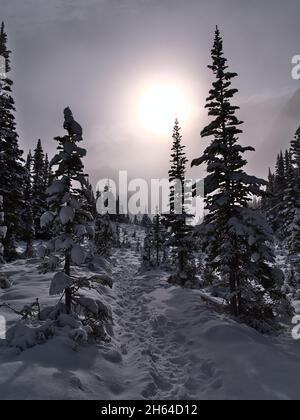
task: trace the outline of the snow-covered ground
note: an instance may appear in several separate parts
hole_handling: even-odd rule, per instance
[[[104,291],[106,300],[112,306],[114,317],[111,342],[98,345],[85,345],[76,349],[71,341],[61,336],[54,337],[45,344],[37,346],[19,354],[2,346],[0,350],[0,399],[95,399],[99,400],[134,399],[300,399],[300,341],[294,341],[289,335],[279,338],[263,336],[253,330],[217,313],[200,299],[200,291],[183,289],[171,286],[166,282],[167,274],[160,271],[140,272],[140,255],[133,249],[121,249],[115,251],[111,259],[110,265],[115,283],[113,289]],[[21,260],[2,268],[13,282],[12,289],[0,290],[0,299],[19,309],[32,301],[32,296],[39,297],[42,306],[58,299],[48,297],[49,285],[52,274],[40,275],[37,270],[38,260]],[[16,320],[15,314],[0,308],[0,314],[4,313],[10,324]]]

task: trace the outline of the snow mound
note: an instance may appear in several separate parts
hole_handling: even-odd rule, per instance
[[[60,212],[59,216],[62,224],[65,225],[69,223],[73,222],[73,221],[75,217],[75,209],[69,206],[64,206],[60,211]]]
[[[62,293],[65,289],[70,287],[73,285],[74,281],[73,279],[64,273],[60,272],[55,274],[52,280],[50,288],[50,296],[58,295]]]

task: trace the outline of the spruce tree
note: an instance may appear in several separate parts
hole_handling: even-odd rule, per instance
[[[144,213],[141,219],[140,225],[146,228],[149,228],[152,224],[151,218],[150,218],[148,214]]]
[[[293,158],[293,162],[299,173],[298,175],[300,175],[300,127],[299,127],[295,134],[295,136],[291,143],[291,150]]]
[[[26,171],[25,175],[24,194],[24,203],[23,218],[22,216],[23,222],[23,239],[26,243],[26,247],[25,256],[30,259],[34,254],[33,245],[33,241],[35,238],[35,230],[33,217],[32,202],[32,181],[31,176],[32,162],[32,158],[31,151],[29,151],[26,162],[25,167]]]
[[[51,176],[51,172],[50,163],[49,161],[48,154],[45,155],[44,168],[44,183],[46,190],[49,186],[49,184]]]
[[[97,215],[95,227],[95,240],[96,250],[98,254],[108,258],[111,254],[112,247],[114,246],[116,240],[115,236],[115,232],[113,228],[112,224],[110,220],[109,214],[103,215]]]
[[[286,228],[287,242],[289,253],[299,277],[300,273],[300,199],[300,127],[296,132],[295,136],[291,143],[291,164],[290,170],[287,176],[289,188],[286,194],[286,209],[287,207]]]
[[[169,280],[184,287],[188,281],[194,282],[195,274],[195,269],[193,251],[193,244],[192,227],[187,223],[190,216],[187,211],[187,206],[190,204],[191,196],[186,190],[188,186],[185,177],[187,159],[184,151],[185,147],[182,143],[182,137],[178,119],[176,117],[172,137],[173,140],[171,152],[171,166],[169,172],[170,193],[169,200],[169,214],[165,216],[165,224],[170,233],[168,243],[173,255],[176,268],[176,272]]]
[[[5,65],[6,77],[0,78],[0,194],[3,198],[5,219],[5,223],[7,227],[7,234],[4,240],[4,255],[6,260],[11,260],[17,257],[15,243],[15,239],[21,235],[22,228],[21,223],[21,213],[23,205],[23,194],[22,187],[24,179],[24,169],[22,165],[22,152],[19,147],[14,114],[15,108],[14,101],[12,97],[12,87],[13,83],[8,75],[11,69],[10,62],[10,52],[7,47],[7,35],[5,31],[4,23],[2,23],[0,33],[0,54],[5,60]]]
[[[82,245],[83,238],[87,236],[87,226],[93,219],[92,214],[84,209],[86,202],[86,191],[88,187],[87,177],[84,173],[82,159],[86,154],[86,150],[79,147],[77,143],[82,141],[82,130],[80,126],[74,119],[70,109],[66,108],[64,112],[65,119],[64,127],[68,134],[62,137],[56,137],[55,139],[58,143],[58,152],[51,162],[51,167],[57,167],[52,177],[51,184],[47,191],[48,195],[49,211],[44,214],[41,219],[41,225],[44,226],[52,225],[56,236],[48,243],[49,251],[62,253],[64,265],[63,271],[55,275],[51,285],[50,294],[55,294],[64,293],[65,299],[65,305],[67,313],[72,312],[72,306],[78,301],[76,298],[76,292],[80,287],[80,279],[76,278],[72,273],[72,264],[80,265],[85,261],[86,253]]]
[[[142,266],[147,269],[149,269],[153,267],[153,234],[152,230],[150,226],[148,226],[144,240],[143,244],[142,253]]]
[[[184,213],[185,205],[185,200],[186,198],[184,193],[185,181],[185,176],[187,160],[186,155],[184,151],[185,147],[182,143],[182,136],[180,130],[179,122],[177,118],[176,118],[172,135],[173,141],[171,153],[171,167],[169,171],[170,193],[170,197],[169,201],[170,205],[170,214],[173,215],[176,213],[176,206],[182,214]],[[174,182],[177,183],[178,191],[174,185],[173,186]]]
[[[281,207],[281,212],[276,216],[282,220],[282,230],[279,234],[281,238],[285,239],[291,234],[292,226],[294,222],[297,211],[297,188],[296,171],[293,165],[292,157],[292,153],[288,150],[285,155],[285,169],[286,185],[283,196],[283,201]]]
[[[154,217],[153,221],[152,234],[153,242],[153,246],[155,250],[155,260],[157,268],[160,265],[161,261],[161,254],[163,249],[164,241],[164,229],[163,225],[161,221],[161,216],[157,213]]]
[[[41,228],[40,223],[40,219],[43,213],[47,210],[46,199],[47,178],[46,167],[45,155],[42,146],[41,140],[39,139],[35,150],[33,156],[33,166],[32,171],[33,175],[32,196],[32,206],[34,218],[34,223],[36,235],[36,239],[45,239],[45,230]]]
[[[283,214],[284,210],[284,197],[287,186],[286,171],[286,164],[283,152],[282,151],[278,154],[277,158],[275,174],[274,183],[274,205],[270,212],[270,220],[272,224],[272,227],[278,236],[280,236],[283,230],[284,220]]]
[[[211,143],[205,150],[202,156],[192,162],[192,166],[198,166],[206,162],[208,174],[205,179],[205,199],[206,209],[208,213],[203,222],[202,230],[205,237],[205,242],[209,265],[219,275],[229,292],[229,302],[232,315],[241,317],[253,327],[264,329],[269,323],[273,324],[274,318],[286,303],[285,298],[281,292],[283,281],[283,274],[274,267],[275,258],[269,244],[272,239],[272,233],[265,218],[259,211],[251,209],[249,205],[253,196],[261,197],[262,193],[261,188],[267,182],[248,175],[243,169],[247,162],[243,154],[248,151],[254,151],[253,147],[243,147],[238,142],[238,137],[242,132],[240,127],[242,123],[236,116],[236,112],[239,108],[230,102],[238,91],[232,87],[232,80],[238,75],[229,71],[223,49],[223,40],[217,27],[215,34],[214,44],[211,52],[212,64],[208,66],[212,71],[215,78],[206,105],[212,120],[208,126],[204,128],[201,134],[202,138],[212,138]]]
[[[269,167],[268,180],[268,181],[266,189],[266,193],[262,199],[262,209],[269,217],[270,212],[273,208],[275,204],[275,176],[272,172],[270,168]]]
[[[296,196],[296,204],[297,208],[300,208],[300,127],[299,127],[295,134],[295,136],[291,143],[292,162],[295,169],[295,176]]]

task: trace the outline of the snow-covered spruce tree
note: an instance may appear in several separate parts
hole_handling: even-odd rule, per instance
[[[151,219],[147,213],[144,213],[142,216],[141,220],[140,225],[146,228],[150,227],[152,224],[152,223]]]
[[[4,248],[3,243],[7,233],[7,228],[4,223],[5,219],[4,213],[3,202],[3,198],[4,197],[0,196],[0,264],[2,264],[5,262],[4,259]]]
[[[295,206],[300,209],[300,126],[296,132],[295,136],[291,143],[291,147],[292,163],[295,170],[294,176],[296,200]]]
[[[289,259],[291,263],[294,267],[298,274],[300,275],[300,208],[295,208],[294,213],[293,211],[294,216],[293,220],[290,222],[289,227],[289,235],[287,239],[287,245],[289,252]]]
[[[192,233],[193,228],[186,223],[190,217],[187,212],[187,206],[190,204],[191,196],[186,190],[187,185],[185,175],[187,161],[184,149],[186,148],[182,143],[182,136],[180,132],[179,120],[176,118],[172,135],[173,141],[171,153],[171,167],[169,171],[170,192],[169,203],[169,214],[165,216],[165,224],[170,234],[168,241],[168,245],[172,252],[176,268],[175,274],[170,277],[169,281],[185,287],[187,283],[192,286],[196,273],[193,252],[193,247],[194,243]]]
[[[300,177],[300,127],[299,127],[295,134],[295,136],[291,143],[291,151],[293,159],[293,164],[294,164],[297,171],[297,176]]]
[[[97,215],[96,219],[95,230],[95,240],[96,250],[98,254],[108,258],[111,254],[111,251],[116,241],[114,229],[110,220],[109,213],[104,215]]]
[[[24,204],[22,217],[23,221],[23,239],[26,243],[26,249],[25,254],[26,258],[32,258],[34,254],[33,243],[35,236],[35,229],[33,217],[32,202],[32,181],[31,177],[32,159],[31,151],[29,151],[26,162],[25,167],[26,171],[24,181]]]
[[[288,185],[289,187],[286,192],[285,203],[286,215],[286,222],[285,229],[286,241],[289,252],[289,259],[296,272],[296,276],[300,276],[300,127],[296,133],[294,138],[291,143],[291,148],[290,152],[291,156],[291,163],[289,172],[287,174]]]
[[[142,250],[142,267],[146,269],[150,269],[154,267],[153,258],[153,232],[150,225],[149,227],[148,225],[144,239]]]
[[[283,200],[281,211],[278,217],[282,222],[282,229],[279,233],[280,238],[284,239],[285,241],[291,236],[292,232],[292,227],[294,223],[295,218],[298,212],[297,209],[297,193],[296,174],[296,170],[293,165],[292,155],[291,151],[287,151],[285,157],[285,165],[286,183],[286,187],[284,191]]]
[[[284,209],[284,197],[287,186],[286,172],[285,163],[285,159],[282,150],[277,157],[276,168],[274,182],[274,205],[270,211],[270,219],[272,226],[273,230],[275,231],[278,236],[280,236],[283,230],[284,220],[284,215],[283,217]]]
[[[227,60],[224,56],[222,38],[217,27],[212,52],[212,63],[209,67],[215,76],[215,80],[209,94],[206,107],[209,111],[209,115],[213,118],[211,122],[201,133],[203,138],[212,138],[211,144],[206,148],[202,156],[192,162],[192,166],[198,166],[206,162],[208,175],[205,179],[205,199],[207,214],[202,225],[209,265],[220,277],[223,283],[227,287],[231,314],[239,317],[252,326],[265,331],[269,329],[270,324],[275,327],[274,317],[284,309],[289,315],[293,312],[281,290],[283,283],[283,275],[281,271],[274,267],[275,258],[269,244],[272,240],[272,232],[264,216],[259,211],[251,209],[249,205],[253,195],[259,197],[263,194],[261,186],[266,182],[255,177],[247,175],[243,169],[247,162],[243,156],[245,152],[255,150],[251,147],[243,147],[238,144],[238,137],[242,132],[239,127],[243,123],[236,117],[236,111],[238,107],[231,104],[231,100],[238,91],[231,86],[231,81],[238,75],[228,71]]]
[[[5,222],[7,229],[7,234],[4,240],[4,256],[7,261],[11,260],[17,257],[15,245],[15,238],[21,235],[22,228],[21,223],[21,212],[23,205],[23,194],[22,187],[24,179],[24,169],[22,165],[22,152],[19,147],[14,114],[15,108],[13,99],[11,95],[12,87],[12,82],[8,75],[11,69],[10,64],[10,52],[7,47],[7,36],[5,30],[4,23],[2,23],[0,33],[0,54],[5,60],[5,65],[6,77],[0,77],[0,193],[3,197],[4,206]]]
[[[262,197],[261,202],[261,208],[262,210],[266,215],[271,224],[272,224],[270,213],[275,204],[275,185],[274,187],[275,180],[275,176],[272,172],[270,168],[269,169],[268,178],[268,182],[266,188],[266,194]]]
[[[33,180],[32,185],[32,207],[33,211],[36,236],[37,239],[45,239],[45,229],[41,228],[40,223],[40,219],[42,215],[46,212],[47,208],[46,198],[47,180],[47,172],[48,168],[46,166],[45,155],[42,146],[41,140],[39,139],[35,150],[33,155],[32,176]]]
[[[44,183],[46,190],[49,186],[49,185],[51,177],[51,169],[49,160],[48,155],[48,154],[45,155],[44,168]]]
[[[165,240],[165,229],[162,223],[161,217],[158,212],[154,217],[153,219],[152,230],[152,237],[153,245],[155,252],[155,263],[157,267],[160,266],[162,259],[163,248]]]
[[[98,275],[90,277],[77,276],[72,269],[72,265],[82,265],[85,261],[86,251],[84,247],[83,239],[92,233],[90,224],[93,220],[92,214],[84,209],[86,202],[86,191],[88,187],[87,178],[83,171],[83,164],[82,159],[86,154],[86,150],[79,147],[78,143],[82,141],[82,128],[74,119],[70,109],[66,108],[64,112],[64,127],[68,134],[54,139],[58,142],[58,152],[51,162],[51,166],[56,168],[52,177],[52,182],[47,191],[48,195],[49,211],[44,214],[41,219],[42,226],[50,224],[54,227],[55,236],[47,245],[48,250],[56,257],[58,255],[62,256],[63,270],[56,273],[51,284],[50,295],[64,294],[65,300],[64,308],[67,314],[83,313],[84,317],[83,324],[89,328],[94,335],[101,335],[103,321],[109,318],[110,312],[101,300],[87,297],[81,293],[85,290],[89,290],[101,284],[112,286],[111,280],[106,275]]]

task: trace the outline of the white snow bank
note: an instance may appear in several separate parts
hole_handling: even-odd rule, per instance
[[[73,279],[62,272],[57,272],[54,276],[51,283],[50,290],[50,295],[52,296],[61,294],[65,289],[71,287],[74,283]]]

